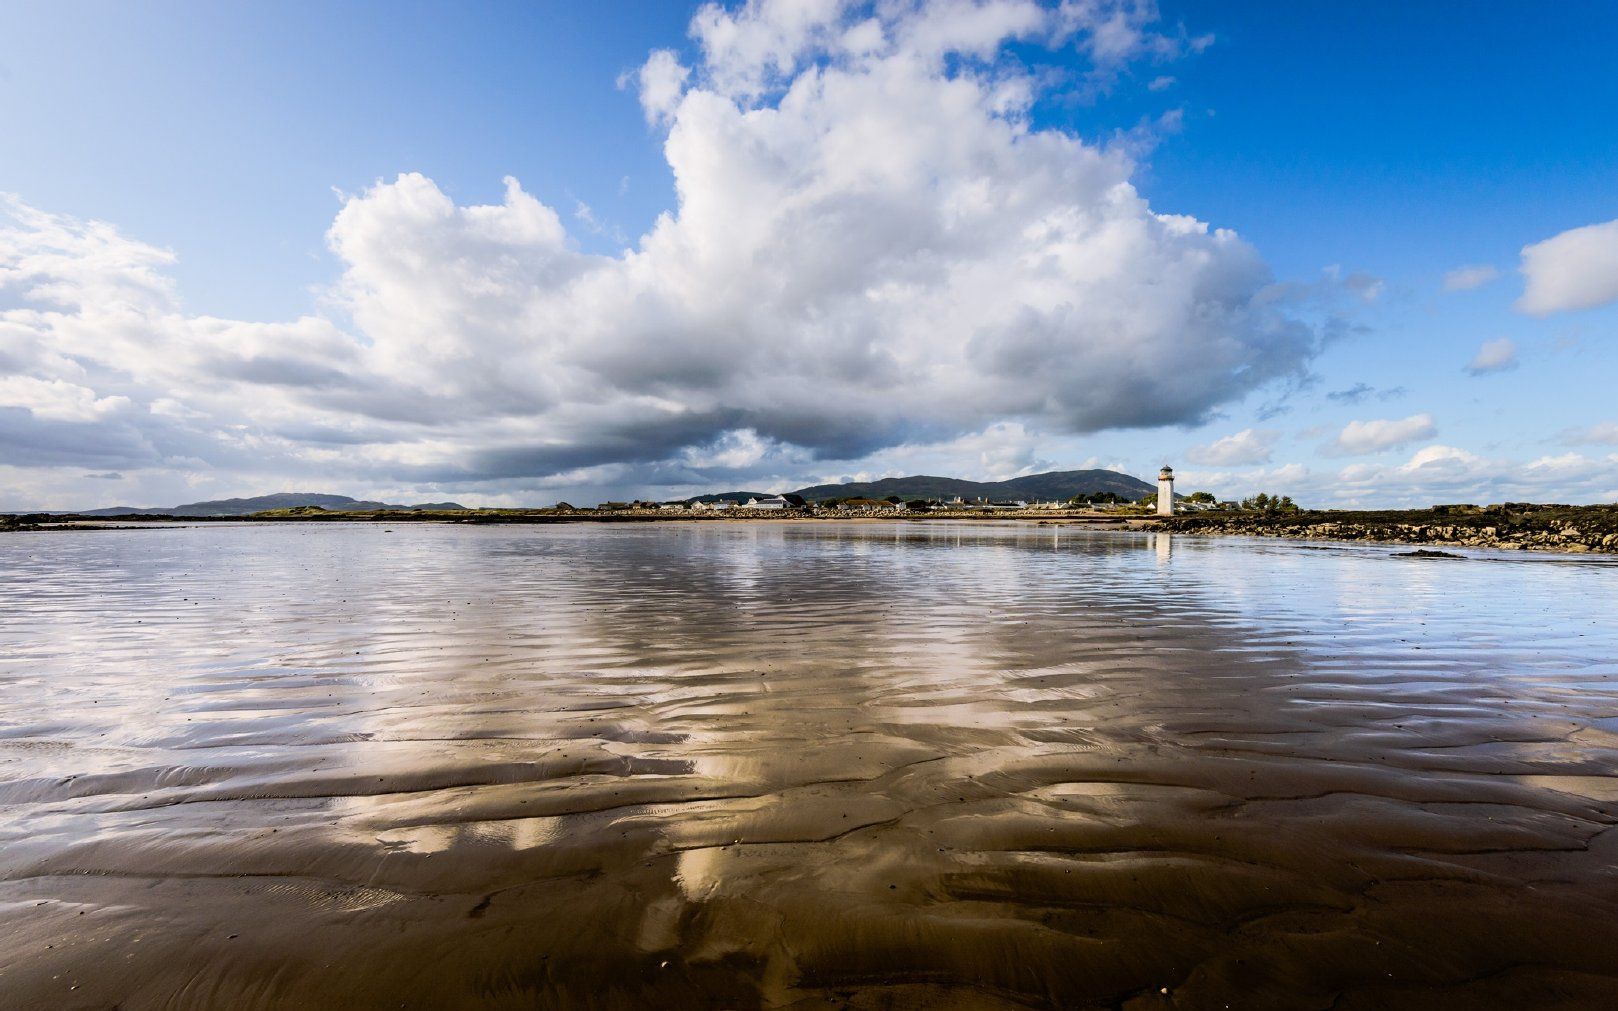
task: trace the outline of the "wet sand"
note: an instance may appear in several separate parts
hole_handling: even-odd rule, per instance
[[[1389,549],[1093,532],[1026,524],[820,524],[527,527],[225,525],[0,542],[0,1007],[355,1007],[1355,1008],[1604,1007],[1618,1002],[1618,564],[1463,552],[1465,559],[1394,558]]]

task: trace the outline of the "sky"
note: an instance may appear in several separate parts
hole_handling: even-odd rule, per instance
[[[494,506],[764,489],[919,473],[995,480],[1044,470],[1105,467],[1145,476],[1171,463],[1182,491],[1289,494],[1304,505],[1346,507],[1514,500],[1618,502],[1618,76],[1610,72],[1618,12],[1613,4],[1514,5],[1146,3],[1123,0],[767,0],[743,3],[12,2],[0,7],[0,510],[156,505],[289,490]]]

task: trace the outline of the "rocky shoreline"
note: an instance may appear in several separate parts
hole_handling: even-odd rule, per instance
[[[1293,513],[1213,512],[1184,514],[1161,520],[1160,529],[1187,534],[1260,536],[1288,538],[1582,553],[1618,553],[1618,506],[1580,506],[1507,503],[1487,506],[1438,506],[1423,510],[1365,511],[1306,511]]]

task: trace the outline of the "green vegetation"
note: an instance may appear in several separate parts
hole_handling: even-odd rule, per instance
[[[1242,510],[1263,512],[1296,513],[1301,510],[1289,496],[1274,496],[1261,492],[1254,496],[1241,501]]]
[[[1088,494],[1081,494],[1073,496],[1067,500],[1066,505],[1075,508],[1083,508],[1095,505],[1113,505],[1126,504],[1128,500],[1114,491],[1102,491]],[[1155,493],[1152,494],[1155,502]]]

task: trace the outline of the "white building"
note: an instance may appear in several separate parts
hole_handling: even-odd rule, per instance
[[[1156,513],[1161,516],[1171,516],[1174,511],[1173,486],[1173,473],[1171,468],[1166,465],[1161,468],[1158,478],[1158,488],[1156,506]]]
[[[751,498],[744,504],[745,508],[753,509],[772,510],[785,509],[789,504],[785,498],[779,495],[775,495],[762,498]]]

